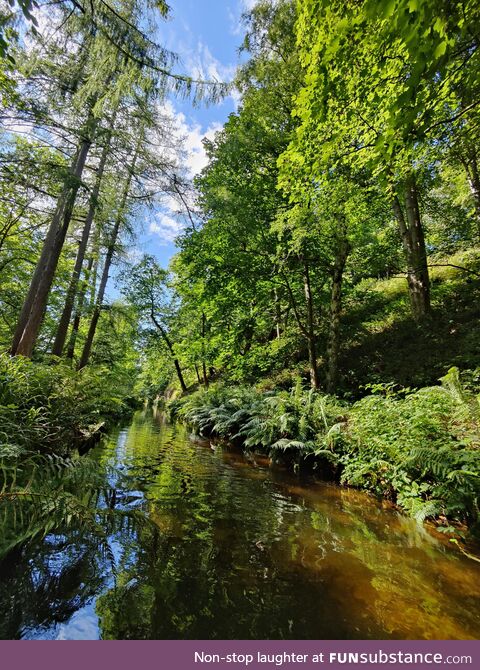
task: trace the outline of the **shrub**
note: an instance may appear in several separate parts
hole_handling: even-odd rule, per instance
[[[354,404],[349,413],[348,422],[341,437],[342,482],[369,490],[392,499],[420,520],[442,514],[446,517],[466,520],[474,524],[478,519],[480,496],[480,454],[479,409],[477,398],[465,391],[460,382],[458,370],[454,368],[442,379],[442,386],[430,387],[407,393],[404,398],[392,393],[369,396]]]

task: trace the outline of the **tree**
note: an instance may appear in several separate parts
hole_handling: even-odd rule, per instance
[[[182,391],[186,391],[187,387],[185,383],[182,370],[176,351],[176,346],[173,339],[170,328],[175,311],[168,283],[168,272],[160,267],[154,257],[145,255],[139,263],[133,267],[130,273],[128,285],[124,286],[123,290],[130,303],[136,308],[141,318],[146,319],[152,323],[166,346],[174,366]]]
[[[54,343],[52,349],[52,354],[58,356],[62,355],[73,309],[78,285],[82,270],[96,211],[99,203],[100,189],[106,164],[109,154],[111,135],[111,130],[107,135],[106,143],[103,147],[96,173],[96,177],[89,200],[89,204],[72,274],[65,299],[65,304],[60,319]]]
[[[70,11],[61,4],[57,10],[60,28],[54,40],[44,40],[42,35],[35,32],[32,38],[34,47],[21,53],[18,59],[20,71],[28,74],[26,90],[32,89],[28,103],[24,102],[19,106],[20,117],[26,117],[55,140],[59,136],[68,143],[66,151],[70,159],[70,168],[66,173],[42,250],[18,319],[11,349],[12,353],[31,356],[40,332],[60,257],[70,230],[75,208],[87,189],[91,188],[90,208],[83,231],[83,235],[53,350],[58,356],[63,350],[76,292],[100,189],[101,174],[90,184],[88,158],[109,144],[109,135],[116,130],[114,121],[138,118],[134,110],[148,116],[155,100],[161,99],[167,89],[187,94],[195,90],[195,96],[210,95],[215,97],[222,87],[209,82],[196,82],[185,76],[175,74],[172,69],[176,56],[157,44],[139,26],[147,9],[140,3],[126,1],[114,9],[105,3],[94,2],[84,6],[80,1]],[[164,18],[169,8],[162,2],[157,4],[156,11]],[[106,148],[98,172],[103,172],[108,152]],[[145,103],[145,92],[148,92],[149,102]],[[61,106],[52,104],[61,98]]]
[[[419,187],[432,169],[436,145],[445,129],[476,106],[474,90],[478,89],[478,64],[476,26],[478,22],[478,6],[473,2],[452,2],[447,6],[432,1],[420,2],[405,0],[379,3],[369,0],[360,3],[331,0],[308,0],[299,4],[297,35],[301,61],[306,71],[305,83],[297,99],[296,113],[302,123],[286,157],[293,172],[312,179],[337,162],[370,168],[376,179],[381,179],[392,205],[401,235],[407,264],[407,276],[413,312],[417,319],[428,313],[430,306],[430,286],[426,254],[425,237],[419,202]],[[462,88],[470,92],[462,102],[459,93]]]
[[[127,201],[129,195],[139,153],[140,145],[143,138],[143,129],[141,129],[138,143],[134,151],[132,159],[128,167],[122,191],[119,205],[115,215],[115,220],[108,237],[108,242],[104,264],[94,308],[86,338],[78,366],[80,370],[87,365],[90,355],[97,326],[99,320],[110,272],[114,254],[122,224],[124,223],[127,209]]]

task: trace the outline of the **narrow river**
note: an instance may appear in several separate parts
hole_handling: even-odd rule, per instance
[[[183,427],[163,425],[161,418],[138,412],[129,427],[116,432],[86,456],[96,461],[104,479],[97,505],[118,511],[104,521],[105,538],[73,527],[61,535],[51,535],[18,551],[2,565],[0,580],[0,637],[39,639],[146,639],[187,638],[206,639],[291,638],[295,639],[480,638],[480,564],[463,557],[457,550],[408,519],[359,492],[299,478],[258,459],[247,459],[236,451],[191,441]]]

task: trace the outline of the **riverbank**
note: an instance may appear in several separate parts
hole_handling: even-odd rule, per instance
[[[0,360],[0,559],[30,542],[73,524],[100,538],[105,534],[98,513],[90,503],[98,496],[98,470],[89,458],[79,456],[93,447],[109,430],[133,414],[135,403],[127,397],[128,384],[123,383],[117,372],[102,366],[90,366],[78,371],[70,365],[53,358],[40,362],[1,354]]]
[[[440,531],[462,537],[461,525],[466,525],[473,536],[479,535],[480,457],[479,404],[474,392],[461,381],[458,370],[453,368],[441,379],[441,385],[414,390],[406,389],[396,391],[393,385],[376,385],[366,397],[356,403],[347,403],[336,398],[305,390],[298,384],[292,391],[261,392],[254,389],[218,385],[208,390],[199,390],[170,404],[170,413],[184,422],[200,435],[225,439],[247,449],[260,449],[274,459],[282,459],[295,469],[309,467],[323,477],[344,485],[363,489],[392,502],[420,522],[431,519],[437,523]]]
[[[7,354],[0,354],[0,458],[17,458],[27,453],[52,454],[66,456],[77,450],[83,450],[100,438],[105,431],[123,418],[131,415],[135,408],[135,401],[128,397],[129,386],[122,382],[118,372],[103,366],[91,366],[78,371],[69,363],[52,358],[45,362],[34,362],[24,357],[11,357]]]

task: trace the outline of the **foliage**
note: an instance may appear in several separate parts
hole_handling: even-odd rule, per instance
[[[119,418],[130,410],[125,400],[131,394],[130,381],[125,378],[121,384],[117,374],[104,367],[89,367],[77,372],[67,365],[56,361],[49,363],[35,363],[22,357],[13,358],[1,353],[0,358],[0,457],[31,451],[64,454],[92,438],[106,422]]]
[[[430,258],[432,286],[431,292],[432,312],[426,322],[415,324],[410,313],[406,288],[400,276],[380,280],[372,278],[364,279],[354,285],[346,296],[342,327],[343,347],[340,364],[341,380],[338,392],[353,393],[355,397],[360,397],[366,384],[390,381],[404,386],[417,387],[433,385],[452,364],[463,370],[477,368],[480,362],[478,343],[475,334],[475,323],[478,318],[479,264],[478,248],[470,248],[451,255],[437,255]]]
[[[242,49],[249,59],[239,68],[236,81],[242,96],[239,108],[205,146],[209,162],[195,181],[196,209],[178,243],[180,250],[171,265],[172,288],[178,297],[172,331],[188,387],[220,376],[229,382],[254,384],[286,374],[308,375],[307,359],[313,386],[339,393],[359,394],[362,383],[391,378],[406,384],[431,385],[448,365],[477,366],[480,359],[470,331],[474,320],[478,270],[472,258],[452,281],[434,268],[476,244],[480,211],[478,159],[473,148],[478,125],[474,111],[478,54],[472,31],[477,10],[470,2],[463,17],[459,3],[453,3],[451,16],[435,3],[390,2],[384,10],[374,2],[262,0],[245,16],[246,34]],[[405,369],[388,353],[390,348],[409,349]],[[414,287],[422,284],[424,303],[414,306]],[[414,208],[418,210],[415,224],[404,225]],[[465,335],[450,345],[449,331]],[[157,355],[168,367],[168,359],[158,346]]]
[[[98,496],[98,489],[102,481],[95,463],[86,459],[78,458],[74,460],[50,454],[43,456],[35,454],[20,459],[10,450],[3,450],[0,460],[1,481],[0,498],[0,525],[1,531],[0,556],[6,554],[18,545],[70,527],[85,531],[102,540],[108,551],[108,546],[104,527],[99,523],[92,504]]]
[[[312,459],[318,467],[332,466],[340,483],[359,487],[388,498],[419,520],[442,515],[445,519],[469,521],[472,525],[479,521],[480,484],[480,396],[475,397],[460,381],[458,370],[454,367],[442,380],[442,385],[420,389],[399,391],[391,384],[373,386],[371,394],[350,406],[312,390],[305,391],[299,382],[290,392],[282,391],[264,393],[241,387],[217,386],[207,391],[201,390],[174,403],[174,414],[197,430],[200,435],[215,436],[239,442],[247,448],[262,448],[269,454],[288,453],[298,463]]]
[[[103,465],[93,458],[80,456],[77,452],[68,457],[50,453],[42,454],[33,452],[20,454],[11,449],[3,449],[0,453],[0,560],[17,548],[40,541],[48,536],[51,542],[68,535],[79,548],[85,542],[97,546],[115,578],[116,572],[116,560],[109,542],[112,533],[135,520],[140,526],[146,523],[146,517],[137,510],[117,508],[109,504],[110,491],[105,488],[106,474],[110,481],[120,481],[122,474],[108,466]]]
[[[479,406],[474,396],[467,394],[459,380],[457,369],[452,369],[442,380],[442,386],[426,388],[400,395],[388,387],[384,392],[365,397],[352,407],[341,439],[344,450],[341,460],[343,466],[341,482],[362,487],[395,500],[405,509],[421,520],[441,514],[456,519],[477,520],[480,489],[480,463]]]

